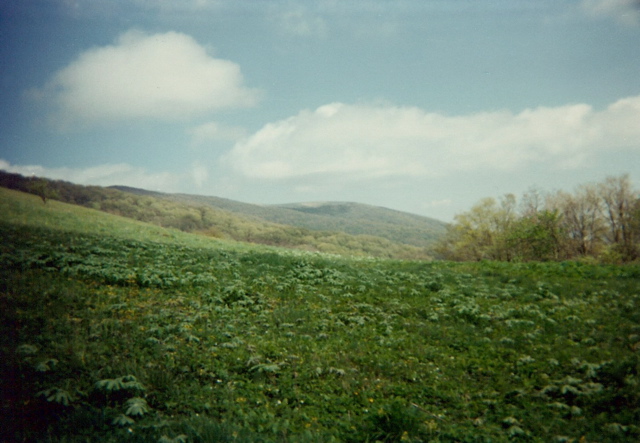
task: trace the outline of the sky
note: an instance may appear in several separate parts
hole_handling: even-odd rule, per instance
[[[637,187],[640,176],[640,2],[636,0],[167,0],[0,0],[0,170],[94,185],[125,185],[153,190],[217,196],[250,203],[267,204],[318,201],[350,201],[386,207],[449,221],[483,198],[513,193],[519,196],[531,189],[553,192],[627,173]]]

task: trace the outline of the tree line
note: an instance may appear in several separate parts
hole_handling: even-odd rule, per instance
[[[448,228],[446,235],[436,248],[439,258],[460,261],[495,260],[506,261],[543,261],[591,258],[606,262],[627,262],[640,259],[640,201],[638,189],[634,189],[628,173],[620,176],[608,176],[603,182],[580,185],[573,192],[559,191],[548,193],[533,189],[524,194],[519,202],[514,194],[507,194],[498,200],[494,198],[484,198],[468,211],[455,216],[454,221]]]

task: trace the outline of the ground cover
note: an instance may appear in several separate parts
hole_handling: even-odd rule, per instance
[[[0,219],[0,344],[2,441],[562,441],[632,441],[640,439],[640,399],[638,351],[640,347],[640,266],[608,266],[574,262],[529,264],[418,262],[346,258],[244,246],[210,240],[200,243],[182,235],[139,224],[131,232],[118,218],[102,219],[98,212],[61,215],[66,208],[28,200],[3,201]],[[32,218],[42,208],[49,216]]]

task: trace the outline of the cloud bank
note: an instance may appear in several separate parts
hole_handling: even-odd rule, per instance
[[[331,181],[337,176],[354,180],[394,176],[435,177],[477,170],[515,171],[537,164],[553,168],[578,168],[599,152],[620,149],[640,149],[636,141],[640,139],[640,96],[622,99],[599,111],[586,104],[576,104],[557,107],[540,107],[516,113],[505,111],[452,116],[426,112],[420,108],[383,105],[352,105],[341,103],[328,104],[267,125],[249,137],[237,143],[224,159],[237,171],[247,177],[271,180],[324,177]]]
[[[187,131],[192,138],[193,145],[197,146],[206,144],[213,141],[236,141],[246,135],[246,131],[243,127],[237,126],[229,126],[213,121],[211,122],[207,122],[192,128]]]
[[[55,74],[51,81],[43,89],[31,91],[32,96],[52,100],[57,107],[57,119],[59,124],[88,123],[136,119],[181,120],[223,109],[252,106],[256,104],[260,95],[258,91],[245,87],[239,66],[233,62],[213,57],[190,36],[176,32],[150,35],[133,30],[121,35],[113,45],[91,49],[83,53],[69,65]]]

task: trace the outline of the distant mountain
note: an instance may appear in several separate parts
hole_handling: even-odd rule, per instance
[[[114,186],[114,188],[124,192],[170,199],[178,202],[209,206],[259,220],[314,230],[343,232],[354,235],[370,235],[387,239],[394,242],[413,246],[431,248],[446,232],[446,223],[435,219],[381,207],[351,202],[313,202],[276,205],[260,205],[244,203],[218,197],[183,194],[168,194],[121,186]]]
[[[310,229],[326,229],[330,226],[341,231],[356,235],[363,234],[373,235],[386,238],[392,241],[417,246],[431,246],[445,234],[446,224],[435,219],[381,207],[349,202],[314,202],[312,203],[300,203],[272,206],[276,208],[286,210],[290,219],[296,218],[295,224]]]
[[[57,200],[165,227],[207,236],[252,243],[344,255],[404,259],[432,259],[433,243],[444,233],[445,224],[428,218],[383,208],[353,203],[309,203],[265,206],[248,204],[220,198],[181,194],[168,194],[124,186],[104,187],[79,185],[63,181],[24,176],[0,170],[0,187],[36,194],[46,205],[47,200]]]

